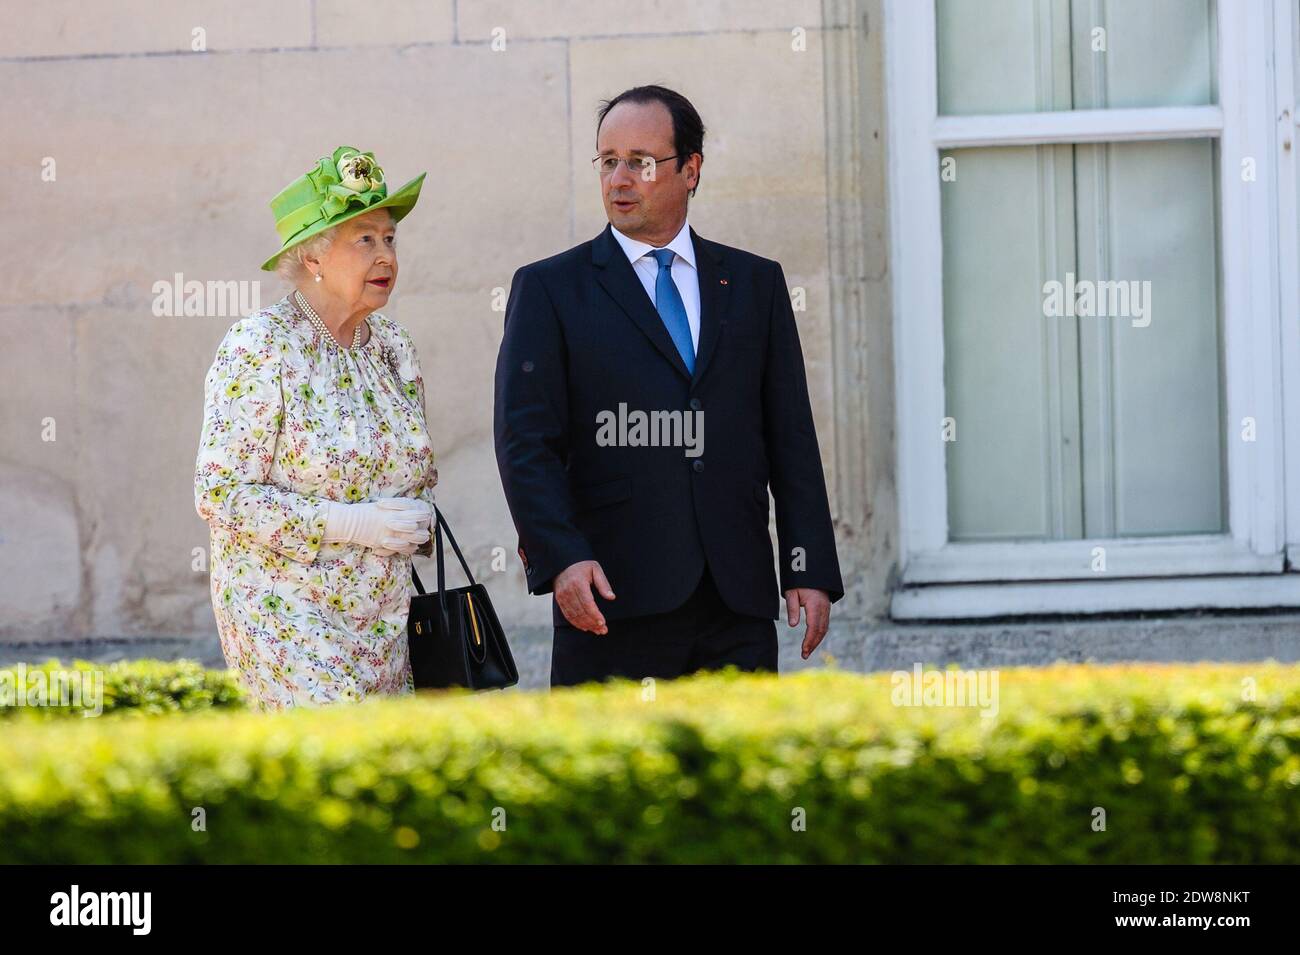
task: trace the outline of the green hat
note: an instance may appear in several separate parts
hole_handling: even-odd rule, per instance
[[[283,244],[278,251],[262,264],[262,270],[273,271],[277,260],[284,251],[340,223],[380,208],[390,208],[395,222],[401,220],[416,204],[426,173],[422,173],[389,196],[383,171],[370,152],[363,153],[351,146],[340,146],[329,156],[321,157],[314,168],[288,185],[270,203]]]

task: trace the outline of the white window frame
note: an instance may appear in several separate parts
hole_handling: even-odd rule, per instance
[[[1292,441],[1283,442],[1283,374],[1294,406],[1300,394],[1300,335],[1296,327],[1294,114],[1294,0],[1221,0],[1217,4],[1218,106],[1090,110],[942,117],[937,112],[936,16],[934,0],[883,0],[889,162],[891,249],[900,539],[900,584],[893,597],[892,614],[904,618],[974,617],[1024,613],[1116,611],[1181,607],[1300,606],[1300,575],[1284,574],[1286,541],[1300,542],[1300,526],[1286,527],[1285,514],[1300,515],[1300,406],[1289,420]],[[1220,140],[1221,235],[1226,411],[1224,443],[1228,477],[1228,533],[1221,534],[990,543],[948,541],[946,456],[940,428],[945,416],[939,150],[954,147],[1133,141],[1206,137]],[[1256,160],[1256,181],[1242,182],[1239,162],[1248,155]],[[1257,441],[1240,440],[1241,421],[1255,418]],[[1095,570],[1096,547],[1105,548],[1105,571]],[[1284,446],[1294,466],[1284,474]]]
[[[1288,569],[1300,571],[1300,236],[1300,198],[1297,194],[1300,166],[1295,155],[1300,146],[1300,117],[1297,113],[1298,73],[1297,59],[1300,55],[1300,11],[1295,0],[1276,0],[1274,7],[1274,37],[1275,87],[1278,147],[1275,154],[1278,158],[1280,313],[1283,318],[1281,333],[1285,404],[1290,406],[1292,413],[1283,417],[1287,531],[1286,546]]]

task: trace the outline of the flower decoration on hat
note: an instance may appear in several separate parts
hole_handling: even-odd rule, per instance
[[[341,181],[341,185],[356,192],[364,192],[378,188],[385,183],[383,170],[376,162],[372,153],[363,153],[344,147],[344,155],[335,162]]]
[[[345,212],[352,207],[366,207],[387,197],[387,188],[383,172],[371,152],[362,153],[353,147],[341,146],[329,157],[321,157],[315,169],[306,174],[321,198],[320,212],[327,221]]]

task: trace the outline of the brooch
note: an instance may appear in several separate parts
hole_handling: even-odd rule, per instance
[[[387,344],[381,344],[381,357],[384,362],[392,372],[395,377],[400,381],[400,375],[397,357],[391,347]]]

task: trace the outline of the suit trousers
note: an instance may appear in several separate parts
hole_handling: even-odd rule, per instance
[[[638,680],[647,677],[670,679],[703,670],[721,669],[731,664],[745,672],[778,672],[778,642],[774,619],[738,614],[725,604],[706,565],[694,592],[682,606],[668,612],[608,621],[606,635],[597,635],[568,625],[555,627],[551,667],[551,686],[568,686],[620,677]]]

